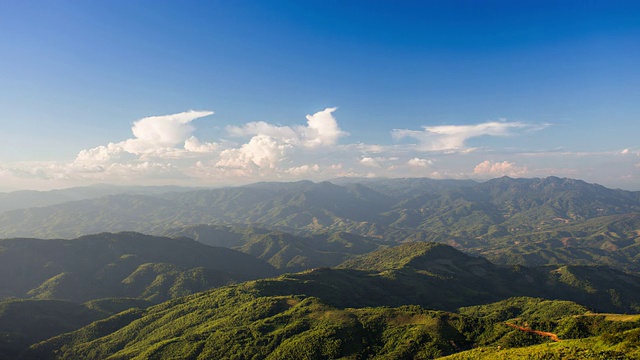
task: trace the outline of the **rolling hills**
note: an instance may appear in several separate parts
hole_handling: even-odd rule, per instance
[[[82,304],[59,300],[8,300],[0,303],[0,359],[16,359],[20,353],[33,344],[64,333],[73,331],[97,321],[129,309],[136,308],[140,309],[148,307],[151,303],[143,300],[119,298],[95,300]]]
[[[164,235],[172,237],[178,237],[182,236],[192,238],[203,244],[225,247],[240,251],[249,254],[266,261],[276,268],[288,272],[295,272],[318,267],[329,267],[336,266],[350,258],[370,252],[389,245],[379,239],[365,237],[344,232],[329,232],[303,236],[286,233],[281,231],[242,226],[208,225],[188,225],[166,231]]]
[[[137,233],[127,232],[118,234],[105,233],[86,236],[72,240],[10,239],[0,240],[0,298],[58,299],[79,302],[102,298],[121,297],[141,298],[157,302],[234,282],[276,275],[276,270],[272,266],[247,254],[224,248],[214,248],[186,238],[176,239],[150,236]]]
[[[638,310],[640,278],[615,271],[599,270],[618,279],[594,279],[591,271],[573,271],[569,277],[563,269],[500,268],[481,258],[470,257],[446,245],[429,243],[410,243],[393,248],[380,250],[348,262],[336,269],[317,269],[270,279],[255,280],[178,298],[143,310],[130,310],[34,345],[23,354],[24,358],[134,358],[274,358],[432,358],[498,344],[507,348],[539,344],[548,340],[505,326],[505,321],[521,323],[560,333],[567,339],[601,336],[605,333],[623,334],[640,326],[638,321],[622,322],[594,315],[585,307],[569,300],[578,299],[589,302],[592,310]],[[561,302],[535,298],[511,298],[529,293],[545,294],[549,297],[567,299]],[[625,304],[600,296],[620,291]],[[613,355],[622,354],[611,349]]]

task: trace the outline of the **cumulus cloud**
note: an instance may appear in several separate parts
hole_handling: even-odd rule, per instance
[[[501,162],[497,162],[486,160],[476,165],[473,171],[473,174],[482,176],[483,177],[493,177],[508,176],[519,177],[527,175],[528,171],[527,167],[518,167],[515,163],[506,161]]]
[[[134,122],[131,129],[134,137],[117,143],[111,143],[93,148],[80,151],[76,158],[76,162],[105,162],[116,160],[125,153],[136,155],[163,157],[163,156],[176,157],[192,151],[196,152],[211,151],[217,147],[215,143],[202,143],[192,135],[195,129],[191,124],[193,120],[207,116],[212,115],[213,111],[191,111],[168,115],[145,117]],[[184,145],[180,149],[178,145]]]
[[[465,149],[467,140],[477,137],[484,136],[505,136],[512,135],[514,129],[541,129],[547,125],[533,125],[520,122],[500,122],[494,121],[473,125],[454,125],[432,126],[425,126],[422,130],[396,129],[392,131],[392,137],[397,140],[404,138],[413,138],[419,141],[418,149],[424,151],[435,151],[458,150]]]
[[[360,164],[370,167],[375,167],[379,168],[381,166],[376,158],[368,157],[365,156],[360,159]]]
[[[516,122],[490,122],[474,125],[458,125],[425,127],[421,130],[395,130],[391,133],[395,139],[409,138],[419,140],[413,144],[406,142],[388,145],[364,143],[339,143],[348,134],[341,129],[335,115],[336,108],[327,108],[301,119],[298,125],[283,126],[263,121],[251,122],[237,126],[227,126],[225,135],[231,136],[231,140],[215,138],[211,142],[198,139],[195,119],[211,115],[212,111],[189,111],[177,114],[148,117],[132,122],[130,138],[80,151],[73,161],[48,162],[0,165],[0,184],[5,188],[45,188],[75,186],[99,182],[130,184],[234,185],[264,180],[290,180],[297,179],[324,180],[344,176],[368,176],[391,177],[425,176],[436,178],[485,178],[503,176],[547,176],[553,174],[576,177],[606,183],[607,179],[619,178],[636,187],[638,182],[632,177],[622,177],[638,170],[638,150],[633,148],[597,153],[555,151],[521,152],[511,148],[508,152],[484,148],[474,150],[468,146],[468,140],[479,136],[507,136],[540,129],[546,125],[533,125]],[[524,163],[525,158],[528,167],[515,164]],[[500,157],[500,161],[486,160]],[[432,151],[426,157],[424,151]]]
[[[252,137],[250,141],[239,148],[228,149],[220,152],[220,159],[215,166],[223,167],[238,168],[255,169],[256,167],[273,169],[282,158],[284,158],[285,150],[291,147],[292,145],[278,141],[277,139],[267,135],[260,134]]]
[[[134,121],[131,128],[132,137],[118,142],[114,142],[79,151],[74,161],[46,167],[37,167],[31,170],[13,169],[10,175],[6,169],[0,175],[24,178],[60,178],[92,180],[109,182],[109,177],[129,178],[126,173],[142,179],[145,175],[155,178],[170,176],[213,182],[222,179],[267,179],[271,178],[337,174],[343,171],[335,169],[330,154],[341,151],[337,146],[338,139],[349,134],[340,129],[334,114],[337,108],[327,108],[306,117],[306,124],[283,126],[261,121],[226,127],[227,133],[234,137],[248,137],[247,141],[238,143],[222,140],[218,142],[203,142],[195,136],[196,128],[193,121],[213,114],[212,111],[188,111],[175,114],[147,117]],[[322,164],[308,161],[311,157],[316,161],[322,160]]]
[[[285,172],[294,176],[307,176],[313,173],[318,173],[321,169],[319,165],[318,164],[314,164],[310,165],[306,164],[305,165],[297,166],[286,169]]]
[[[214,151],[219,148],[219,144],[208,142],[202,142],[194,136],[189,137],[184,143],[184,149],[190,152],[199,153],[209,153]]]
[[[318,150],[336,145],[338,139],[349,134],[340,129],[333,113],[337,108],[327,108],[312,115],[306,115],[307,125],[289,126],[280,126],[261,121],[248,123],[241,126],[227,126],[226,130],[229,135],[237,137],[251,137],[249,141],[239,147],[235,147],[223,150],[220,154],[220,158],[214,165],[221,168],[231,168],[244,171],[247,175],[261,173],[267,177],[267,172],[278,170],[283,173],[287,173],[289,168],[287,163],[280,169],[280,164],[288,158],[287,153],[292,149],[298,148],[301,152]],[[313,166],[307,164],[291,168],[293,172],[313,169]],[[313,153],[307,153],[310,157]]]
[[[409,160],[407,163],[408,166],[416,168],[424,168],[428,167],[433,164],[432,160],[425,159],[416,157]]]
[[[336,144],[338,139],[349,134],[341,130],[338,125],[333,113],[338,108],[326,108],[325,110],[314,113],[316,114],[306,116],[307,122],[307,126],[303,126],[299,125],[294,127],[273,125],[263,121],[253,122],[248,123],[242,126],[228,126],[227,131],[230,135],[239,137],[244,136],[265,135],[294,146],[301,145],[305,147],[312,148],[323,146],[331,146]]]
[[[81,150],[76,157],[76,161],[80,163],[100,163],[109,161],[121,154],[125,149],[119,144],[110,143],[105,146],[100,146],[90,149]]]
[[[299,129],[303,136],[305,146],[312,147],[327,145],[334,145],[340,137],[349,135],[338,127],[336,119],[334,118],[332,114],[337,108],[329,108],[311,115],[306,116],[308,127]]]

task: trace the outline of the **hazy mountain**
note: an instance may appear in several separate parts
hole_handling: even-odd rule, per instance
[[[400,199],[410,197],[426,194],[439,194],[462,187],[474,186],[480,184],[473,180],[464,180],[444,179],[444,180],[425,178],[354,178],[344,177],[330,180],[331,183],[343,186],[361,184],[385,195]]]
[[[35,207],[42,207],[72,201],[96,198],[112,195],[120,194],[141,195],[157,195],[172,192],[179,192],[193,190],[193,188],[174,186],[119,186],[101,184],[91,186],[45,191],[24,190],[11,192],[0,192],[0,212]]]
[[[368,238],[353,234],[342,232],[321,233],[307,236],[298,236],[279,231],[250,227],[215,225],[190,225],[166,231],[166,236],[187,236],[207,245],[227,247],[250,254],[269,263],[275,267],[290,272],[294,272],[317,267],[328,267],[335,266],[357,255],[368,253],[386,245],[378,239]]]
[[[7,237],[71,238],[88,233],[131,230],[159,235],[167,234],[172,229],[199,224],[242,224],[308,235],[332,232],[343,232],[380,239],[385,243],[412,241],[432,241],[443,242],[490,258],[503,264],[605,264],[622,268],[637,269],[635,243],[639,229],[636,221],[627,221],[627,230],[615,232],[608,241],[597,241],[596,237],[605,233],[606,226],[616,227],[620,217],[635,218],[640,212],[640,193],[611,189],[577,180],[552,177],[541,179],[514,179],[503,177],[482,183],[423,179],[377,179],[340,186],[328,182],[260,183],[240,187],[169,193],[155,196],[137,195],[118,195],[54,205],[48,207],[9,211],[0,214],[0,235]],[[242,249],[283,268],[300,269],[317,265],[335,265],[335,261],[320,260],[324,251],[313,246],[306,240],[302,243],[279,234],[278,238],[264,239],[266,243]],[[281,259],[271,260],[273,254],[289,246]],[[290,262],[297,255],[301,261]],[[247,241],[233,246],[243,247]]]
[[[211,247],[186,238],[175,239],[150,236],[128,232],[115,234],[107,233],[86,236],[71,240],[9,239],[0,241],[0,298],[64,299],[77,302],[110,297],[135,297],[157,302],[240,281],[276,275],[276,269],[250,255],[228,249]]]

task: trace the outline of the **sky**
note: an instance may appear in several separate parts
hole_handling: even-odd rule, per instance
[[[261,181],[325,180],[340,177],[422,177],[484,180],[497,177],[570,177],[621,189],[640,190],[640,1],[375,1],[290,1],[38,0],[0,0],[0,192],[27,189],[44,190],[102,183],[125,185],[231,186]]]

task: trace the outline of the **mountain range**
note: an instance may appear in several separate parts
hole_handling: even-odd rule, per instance
[[[569,263],[589,265],[605,265],[634,270],[639,270],[637,243],[640,238],[640,192],[610,189],[578,180],[552,177],[540,179],[514,179],[503,177],[482,183],[460,180],[402,179],[335,180],[339,185],[327,182],[259,183],[242,187],[171,192],[153,195],[122,194],[0,213],[0,237],[71,238],[101,232],[135,231],[162,236],[182,234],[200,238],[194,232],[198,225],[209,226],[254,227],[306,237],[321,234],[340,232],[368,238],[370,243],[392,245],[408,241],[430,241],[443,242],[502,264],[519,264],[532,266]],[[323,260],[283,264],[284,260],[272,259],[272,264],[294,270],[316,266],[332,266],[340,262]],[[264,245],[246,246],[245,251],[269,261],[275,248]],[[320,249],[309,249],[299,243],[289,253],[299,252],[308,259],[323,257],[303,255]],[[284,248],[293,241],[280,233],[276,248]],[[229,247],[241,248],[246,242]],[[285,256],[288,263],[293,256]]]
[[[400,179],[336,179],[331,182],[262,183],[221,189],[88,187],[48,192],[1,193],[6,201],[0,209],[0,255],[0,359],[154,358],[163,359],[254,358],[361,359],[408,358],[495,359],[499,358],[564,359],[632,359],[640,357],[640,314],[640,281],[640,192],[610,189],[570,178],[513,179],[505,177],[481,183],[463,180]]]

